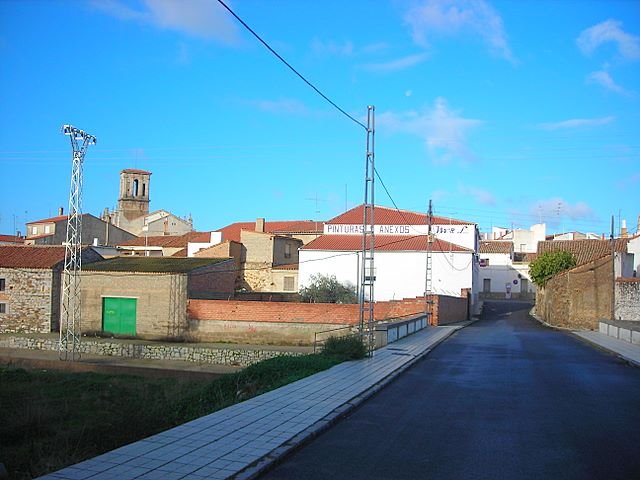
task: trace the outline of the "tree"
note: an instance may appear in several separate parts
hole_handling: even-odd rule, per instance
[[[355,286],[349,283],[343,284],[338,281],[334,275],[328,276],[320,274],[310,276],[311,281],[307,286],[302,288],[300,292],[301,298],[303,302],[314,303],[357,303],[357,295]]]
[[[544,287],[547,281],[556,274],[568,269],[575,267],[576,263],[575,257],[570,253],[566,251],[556,251],[554,252],[546,252],[541,255],[532,262],[529,267],[529,273],[534,283],[540,287]]]

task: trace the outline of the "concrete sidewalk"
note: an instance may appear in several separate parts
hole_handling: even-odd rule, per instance
[[[640,346],[626,341],[617,339],[595,331],[572,331],[572,333],[581,338],[586,340],[591,343],[620,357],[636,366],[640,367]]]
[[[148,480],[252,478],[269,465],[305,441],[328,427],[430,351],[434,347],[463,326],[430,327],[376,351],[372,358],[344,363],[296,382],[137,442],[40,478],[54,480],[112,480],[143,479]]]

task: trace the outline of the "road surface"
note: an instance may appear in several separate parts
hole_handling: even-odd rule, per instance
[[[289,457],[261,478],[268,479],[556,479],[640,479],[640,369],[628,365],[612,355],[594,348],[569,333],[546,328],[528,316],[529,306],[522,303],[488,302],[481,320],[457,333],[346,418]]]

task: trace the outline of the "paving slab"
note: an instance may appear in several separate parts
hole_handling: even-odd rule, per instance
[[[430,327],[376,351],[371,358],[343,363],[309,377],[158,434],[42,477],[48,480],[64,480],[87,479],[93,480],[174,479],[251,479],[290,451],[328,427],[377,391],[465,324],[453,326]]]
[[[573,331],[572,333],[603,349],[615,354],[636,366],[640,367],[640,346],[627,341],[622,340],[594,331]]]

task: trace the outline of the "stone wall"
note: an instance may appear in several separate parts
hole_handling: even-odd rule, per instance
[[[313,345],[317,333],[331,330],[341,326],[331,323],[314,323],[263,321],[200,320],[190,319],[186,339],[191,342],[220,342],[240,344],[265,345]]]
[[[615,320],[621,320],[640,321],[640,278],[618,278],[615,285],[616,289]]]
[[[50,333],[53,325],[58,325],[60,312],[59,304],[60,300],[59,279],[61,270],[38,269],[0,268],[0,277],[5,279],[5,291],[0,292],[0,302],[5,303],[7,312],[0,315],[0,333]],[[55,276],[58,277],[54,283]]]
[[[152,344],[132,342],[116,342],[105,340],[94,340],[83,338],[79,345],[78,351],[82,354],[122,357],[127,358],[162,360],[172,360],[221,365],[228,365],[245,367],[263,360],[279,356],[288,355],[298,356],[305,353],[278,350],[243,348],[230,346],[229,348],[219,348],[186,344],[156,343]],[[50,339],[7,336],[0,338],[0,348],[19,348],[57,351],[59,347],[59,340]]]
[[[543,320],[551,325],[565,328],[597,330],[599,319],[611,319],[611,305],[613,293],[613,276],[611,260],[612,256],[608,255],[557,275],[548,281],[545,288],[539,288],[536,300],[536,312]]]

